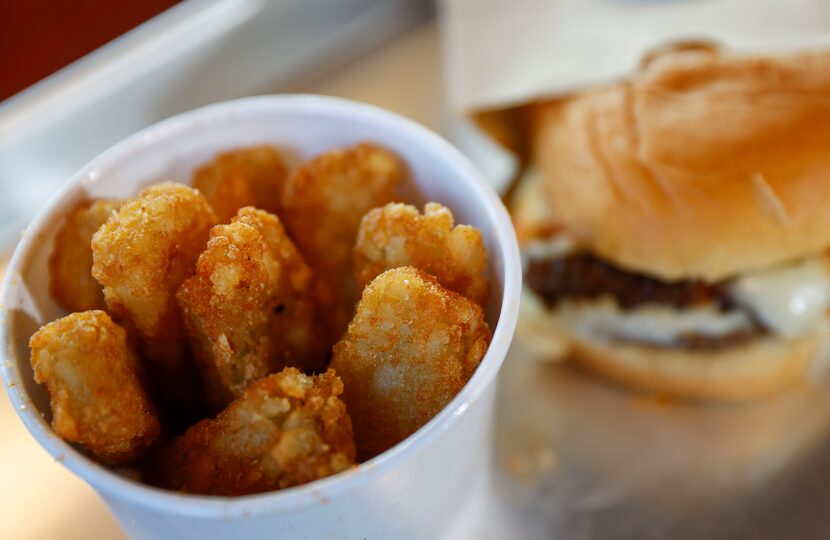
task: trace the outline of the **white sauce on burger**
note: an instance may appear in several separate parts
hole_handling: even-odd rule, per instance
[[[813,331],[826,315],[830,304],[830,274],[824,259],[809,259],[798,263],[750,273],[737,278],[730,288],[731,294],[736,302],[752,311],[765,326],[775,333],[784,337],[797,337]]]

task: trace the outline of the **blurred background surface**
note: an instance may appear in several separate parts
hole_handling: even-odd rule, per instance
[[[94,50],[179,2],[181,0],[146,0],[139,2],[124,2],[117,4],[104,0],[77,0],[73,2],[56,2],[49,0],[31,0],[24,2],[10,2],[4,5],[4,16],[0,22],[0,71],[5,75],[0,80],[0,101],[8,98]]]

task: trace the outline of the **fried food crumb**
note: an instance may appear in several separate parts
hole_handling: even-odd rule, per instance
[[[306,376],[294,368],[287,368],[280,373],[271,375],[256,382],[238,399],[232,403],[214,419],[206,419],[191,427],[160,454],[158,467],[159,481],[175,489],[200,494],[234,496],[285,488],[303,484],[346,470],[354,464],[355,449],[351,423],[344,404],[338,397],[343,392],[343,383],[332,370],[318,376]]]
[[[484,276],[487,255],[480,231],[474,227],[466,225],[453,226],[454,220],[451,211],[438,203],[431,202],[426,204],[422,216],[414,206],[398,203],[393,203],[369,211],[362,219],[354,250],[354,269],[358,290],[362,289],[378,275],[388,269],[403,266],[412,266],[436,277],[442,286],[485,306],[488,293],[488,282]]]
[[[213,160],[197,169],[194,174],[193,186],[203,194],[216,213],[220,223],[228,223],[243,206],[254,206],[270,213],[278,214],[280,210],[281,191],[287,172],[284,162],[276,148],[266,145],[235,149],[219,154]]]
[[[211,229],[207,249],[199,256],[195,274],[183,283],[176,295],[196,357],[201,367],[209,400],[217,407],[223,407],[259,378],[288,366],[298,367],[306,371],[313,371],[321,367],[327,353],[316,333],[315,307],[313,299],[314,276],[275,215],[250,207],[244,207],[229,225],[219,225]]]
[[[137,457],[153,443],[159,434],[160,426],[153,407],[141,385],[139,374],[139,358],[128,342],[125,330],[115,324],[105,312],[97,310],[71,314],[44,326],[30,338],[31,362],[36,382],[46,385],[51,399],[52,427],[59,436],[68,441],[81,444],[103,463],[118,464],[127,462]]]
[[[328,151],[300,167],[287,179],[283,192],[283,217],[289,232],[315,273],[323,280],[324,288],[320,295],[322,301],[332,306],[327,312],[331,319],[330,324],[335,341],[345,328],[358,295],[354,284],[351,266],[352,250],[362,216],[371,209],[393,201],[396,196],[396,189],[404,174],[403,165],[394,154],[378,146],[364,143],[348,149]]]
[[[93,262],[91,244],[92,236],[120,206],[124,204],[123,200],[82,201],[67,215],[53,242],[53,249],[48,262],[50,277],[50,293],[59,305],[70,312],[105,308],[104,298],[101,286],[92,276],[91,271]]]
[[[485,354],[491,335],[480,306],[468,299],[446,290],[432,277],[412,267],[401,267],[383,272],[365,288],[354,317],[344,338],[336,344],[331,365],[343,380],[345,401],[353,422],[360,460],[366,460],[386,450],[412,434],[446,406],[472,375]]]

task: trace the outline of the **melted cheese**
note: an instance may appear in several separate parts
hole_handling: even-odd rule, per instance
[[[527,259],[539,259],[543,260],[564,257],[576,251],[576,245],[570,238],[564,235],[557,235],[547,239],[538,239],[526,244],[523,249],[523,253]]]
[[[612,298],[604,298],[597,301],[563,301],[556,311],[556,316],[576,334],[588,339],[621,340],[669,346],[676,342],[681,336],[690,334],[713,337],[723,336],[737,331],[752,329],[752,322],[747,314],[741,311],[722,312],[711,306],[691,308],[679,310],[670,306],[646,305],[630,310],[621,310]]]
[[[741,276],[731,285],[731,294],[735,301],[752,312],[772,331],[784,337],[793,337],[803,335],[812,331],[818,326],[830,307],[830,274],[824,259],[809,259],[799,263],[756,272]]]

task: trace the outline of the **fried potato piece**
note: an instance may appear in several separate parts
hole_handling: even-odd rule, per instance
[[[355,449],[351,423],[344,404],[338,397],[342,393],[343,384],[332,370],[318,376],[306,376],[294,368],[287,368],[280,373],[271,375],[254,383],[239,399],[233,402],[214,419],[203,420],[190,428],[165,451],[161,452],[157,468],[158,480],[163,485],[190,493],[233,496],[286,488],[310,482],[346,470],[354,464]]]
[[[279,212],[282,187],[287,173],[286,167],[277,149],[267,145],[242,148],[222,153],[195,171],[193,184],[206,198],[216,213],[220,223],[228,223],[243,206],[253,206],[275,214]]]
[[[414,206],[395,203],[371,210],[362,219],[354,250],[354,269],[357,286],[360,291],[377,276],[387,269],[403,266],[413,266],[437,278],[442,286],[485,306],[488,294],[488,282],[484,275],[487,253],[483,244],[481,232],[474,227],[466,225],[453,226],[454,219],[449,209],[437,203],[431,202],[426,204],[422,216]]]
[[[92,239],[93,261],[92,275],[103,285],[107,306],[124,319],[132,322],[143,337],[150,338],[167,336],[178,330],[178,318],[174,295],[180,284],[194,269],[198,256],[206,245],[209,231],[216,221],[215,215],[205,199],[198,191],[184,185],[172,183],[160,183],[144,189],[136,199],[126,204],[96,232]]]
[[[91,239],[93,235],[108,218],[124,204],[124,200],[98,200],[81,202],[67,215],[53,242],[53,249],[48,262],[50,277],[50,293],[60,306],[70,312],[105,308],[105,304],[102,289],[91,273],[92,261]]]
[[[197,359],[201,366],[209,400],[219,409],[243,393],[250,384],[267,374],[276,372],[289,365],[311,372],[321,367],[327,353],[315,331],[316,322],[313,295],[314,276],[275,215],[251,207],[244,207],[229,225],[218,225],[211,230],[206,250],[199,256],[195,275],[185,281],[176,294]]]
[[[191,365],[190,355],[174,295],[184,279],[193,273],[197,258],[206,245],[209,231],[216,221],[214,213],[203,196],[195,189],[176,183],[160,183],[144,189],[138,198],[127,203],[95,233],[92,240],[93,262],[92,274],[102,287],[109,312],[141,338],[144,355],[150,362],[149,368],[164,402],[179,407],[193,407],[199,378]]]
[[[360,460],[368,459],[388,449],[416,431],[449,403],[474,372],[486,351],[491,335],[480,306],[468,299],[446,290],[432,277],[411,267],[401,267],[384,272],[366,287],[346,334],[335,346],[331,366],[343,380],[345,401],[353,422]]]
[[[61,438],[82,445],[103,463],[120,464],[136,458],[155,441],[160,431],[160,425],[151,403],[141,385],[139,375],[140,366],[138,356],[127,340],[126,332],[112,321],[105,312],[96,310],[71,314],[44,326],[30,338],[31,362],[36,382],[46,385],[51,398],[52,427]]]
[[[396,196],[396,188],[404,174],[403,165],[395,155],[381,147],[364,143],[349,149],[326,152],[297,169],[287,180],[283,192],[283,217],[289,232],[311,267],[324,283],[319,298],[331,306],[327,311],[334,341],[345,328],[358,295],[354,285],[351,266],[351,253],[362,216],[369,210],[393,201]]]

